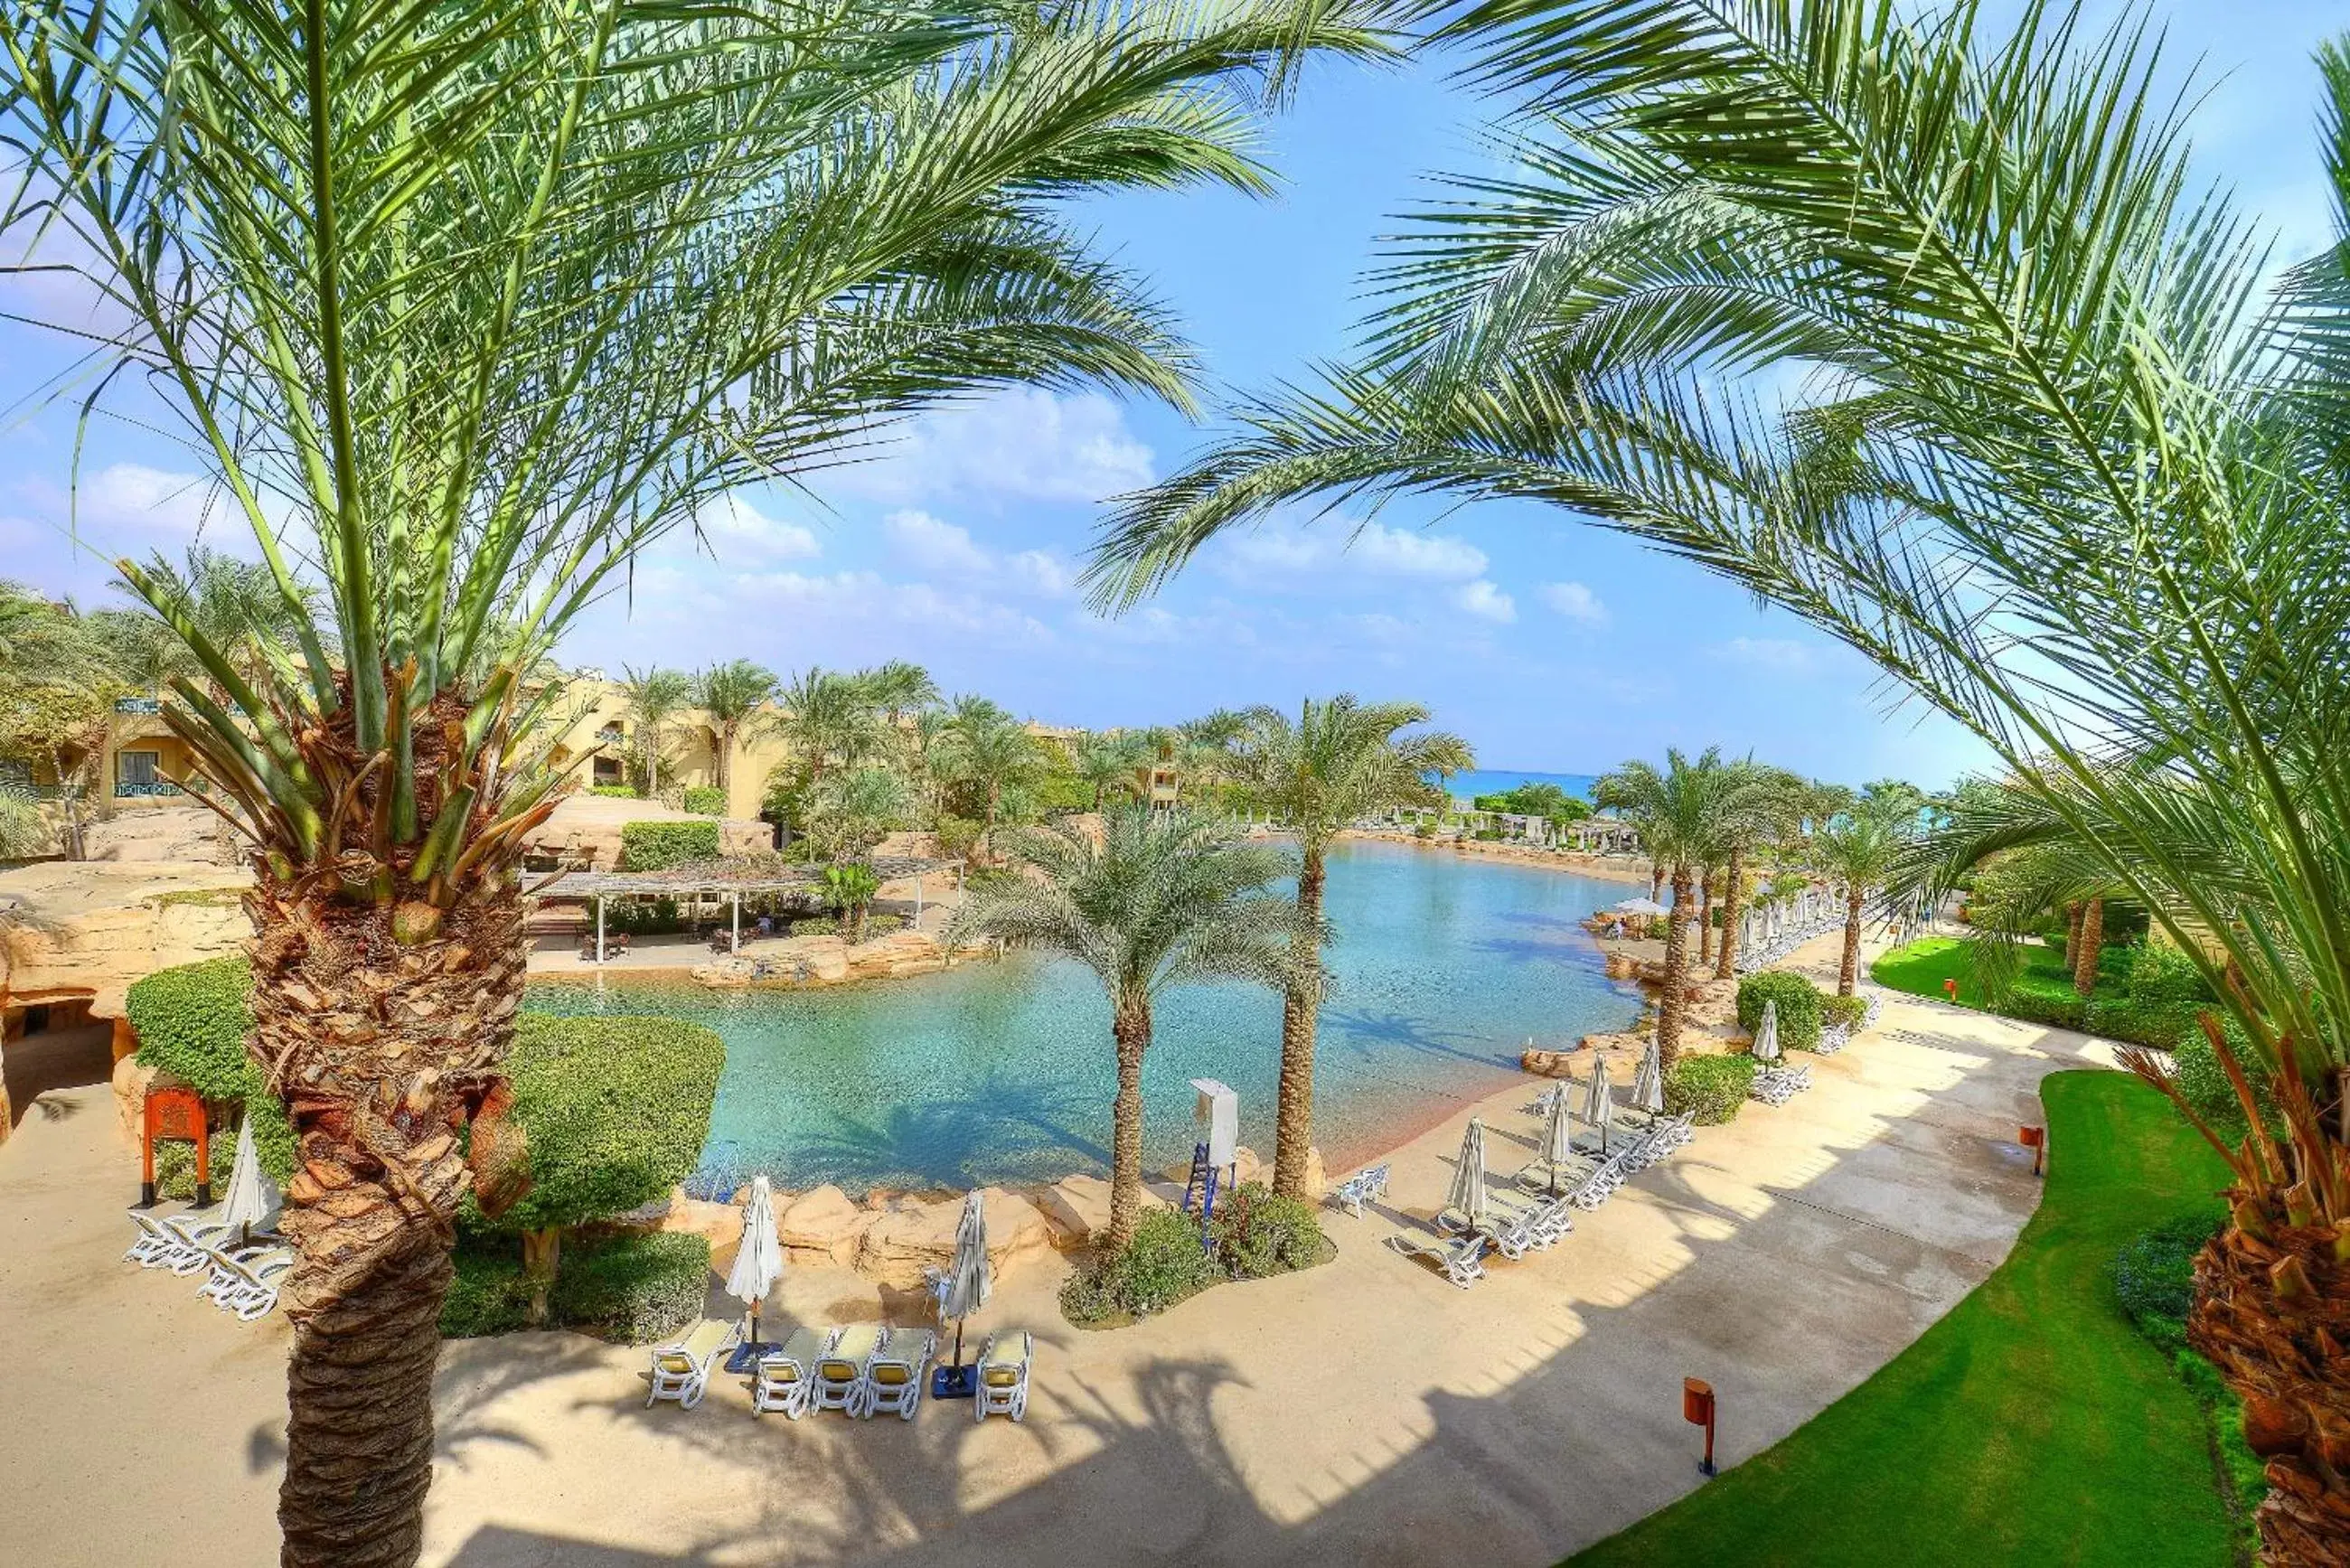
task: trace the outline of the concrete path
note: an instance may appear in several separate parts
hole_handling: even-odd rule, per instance
[[[1009,1278],[974,1326],[1024,1323],[1039,1336],[1037,1387],[1025,1425],[972,1423],[966,1406],[925,1406],[915,1422],[752,1419],[739,1383],[723,1383],[696,1412],[643,1408],[642,1353],[553,1333],[450,1346],[439,1386],[442,1461],[432,1501],[426,1562],[454,1565],[861,1563],[910,1565],[1295,1563],[1546,1564],[1669,1502],[1695,1483],[1696,1434],[1679,1420],[1680,1378],[1702,1376],[1719,1390],[1725,1465],[1770,1445],[1880,1366],[1997,1265],[2036,1200],[2038,1187],[2012,1140],[2047,1071],[2111,1062],[2104,1047],[2080,1036],[1894,997],[1877,1031],[1814,1067],[1814,1088],[1783,1109],[1756,1106],[1633,1183],[1564,1242],[1463,1293],[1381,1247],[1385,1236],[1420,1228],[1441,1199],[1466,1111],[1395,1154],[1392,1202],[1371,1218],[1331,1217],[1337,1259],[1304,1275],[1216,1289],[1151,1322],[1105,1334],[1069,1329],[1053,1303],[1066,1265],[1055,1261]],[[118,1264],[133,1174],[103,1089],[68,1092],[0,1152],[0,1511],[12,1560],[55,1564],[269,1561],[282,1435],[283,1323],[241,1327],[194,1299],[193,1285]],[[918,1307],[843,1271],[792,1270],[783,1291],[783,1321],[918,1320]],[[1491,1166],[1506,1170],[1534,1137],[1523,1089],[1485,1103]]]

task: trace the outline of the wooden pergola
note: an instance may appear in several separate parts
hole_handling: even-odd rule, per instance
[[[787,862],[775,857],[750,857],[690,863],[652,872],[577,871],[560,874],[536,888],[540,898],[577,898],[592,902],[596,916],[596,963],[606,961],[605,900],[618,897],[724,897],[731,904],[729,952],[739,953],[742,900],[745,896],[804,892],[821,886],[827,867]],[[882,884],[912,879],[915,891],[915,920],[919,923],[924,906],[925,877],[936,872],[952,868],[960,891],[963,860],[884,856],[859,862]]]

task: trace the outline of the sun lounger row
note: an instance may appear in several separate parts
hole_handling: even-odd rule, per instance
[[[198,1294],[245,1323],[265,1316],[277,1305],[280,1283],[295,1264],[295,1253],[273,1235],[246,1240],[233,1236],[229,1226],[199,1210],[160,1218],[136,1208],[127,1211],[138,1233],[123,1260],[181,1277],[206,1276]]]
[[[1403,1233],[1389,1235],[1387,1244],[1401,1255],[1426,1263],[1441,1272],[1449,1282],[1465,1290],[1485,1275],[1482,1259],[1490,1243],[1485,1236],[1473,1234],[1449,1241],[1430,1241]]]
[[[795,1421],[808,1413],[837,1410],[857,1420],[889,1413],[911,1421],[922,1399],[926,1369],[937,1352],[937,1335],[930,1329],[860,1324],[826,1329],[803,1324],[778,1347],[761,1355],[753,1366],[750,1392],[753,1416],[776,1411]],[[652,1349],[648,1407],[666,1399],[692,1409],[706,1396],[710,1376],[743,1341],[740,1325],[706,1319],[681,1338]],[[975,1419],[1000,1413],[1019,1421],[1024,1415],[1034,1341],[1025,1330],[1004,1330],[989,1336],[976,1364]]]

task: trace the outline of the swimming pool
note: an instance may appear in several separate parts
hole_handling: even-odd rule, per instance
[[[712,992],[688,981],[637,979],[533,983],[527,1005],[546,1012],[658,1012],[708,1023],[727,1040],[728,1059],[696,1185],[723,1189],[759,1169],[795,1190],[833,1181],[852,1191],[1052,1180],[1076,1170],[1106,1171],[1115,1073],[1106,1002],[1091,975],[1068,962],[1015,955],[910,979],[803,992]],[[1623,886],[1572,874],[1369,841],[1333,850],[1326,903],[1338,939],[1329,956],[1336,980],[1323,1012],[1315,1075],[1317,1137],[1334,1174],[1509,1082],[1526,1039],[1549,1046],[1630,1024],[1640,1008],[1635,990],[1606,980],[1599,951],[1575,922],[1627,895]],[[1243,1141],[1269,1158],[1279,1046],[1279,999],[1269,992],[1219,985],[1172,992],[1162,1002],[1144,1075],[1147,1157],[1151,1169],[1187,1158],[1192,1139],[1191,1078],[1220,1077],[1240,1093]]]

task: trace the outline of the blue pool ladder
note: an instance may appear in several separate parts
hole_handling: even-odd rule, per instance
[[[1195,1144],[1194,1155],[1183,1200],[1182,1211],[1188,1213],[1191,1210],[1194,1193],[1199,1194],[1201,1218],[1201,1238],[1203,1250],[1212,1250],[1210,1230],[1219,1178],[1218,1168],[1209,1163],[1209,1147],[1204,1141]]]

